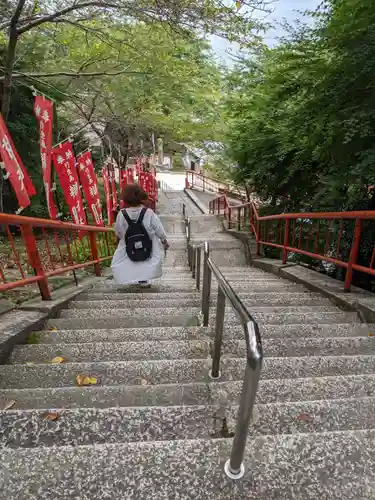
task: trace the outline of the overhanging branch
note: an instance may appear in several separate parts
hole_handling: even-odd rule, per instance
[[[41,78],[51,78],[63,76],[67,77],[76,78],[84,78],[100,76],[106,77],[122,75],[122,74],[137,75],[150,75],[153,73],[147,72],[132,71],[124,70],[114,72],[90,72],[86,73],[70,72],[65,71],[53,73],[24,73],[16,72],[12,74],[13,79]],[[5,77],[0,75],[0,81],[3,81]]]

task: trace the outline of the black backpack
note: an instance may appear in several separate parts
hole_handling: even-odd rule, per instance
[[[148,233],[143,224],[143,221],[147,208],[142,208],[142,209],[137,221],[131,220],[125,209],[121,211],[128,224],[128,228],[125,235],[126,252],[130,260],[134,262],[141,262],[150,259],[152,252],[152,241]]]

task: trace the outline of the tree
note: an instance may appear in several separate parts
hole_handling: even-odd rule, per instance
[[[237,10],[236,2],[231,6],[226,6],[219,0],[181,0],[177,2],[170,0],[65,0],[57,6],[47,1],[36,2],[29,7],[27,0],[17,0],[14,6],[10,2],[4,12],[0,29],[8,30],[8,40],[5,58],[1,102],[1,111],[6,120],[10,104],[10,96],[17,45],[20,38],[30,31],[51,23],[64,23],[86,31],[85,21],[98,20],[107,23],[113,18],[127,27],[131,21],[140,21],[146,24],[161,23],[169,26],[185,35],[191,30],[201,29],[205,32],[218,33],[231,39],[237,39],[239,34],[242,40],[248,41],[254,27],[254,23],[247,15],[239,16]],[[253,0],[251,7],[264,4],[259,0]]]
[[[267,211],[332,211],[374,209],[375,145],[373,137],[375,132],[375,13],[373,0],[330,0],[324,2],[317,12],[309,13],[314,23],[289,28],[289,36],[273,49],[265,48],[258,53],[249,55],[229,77],[231,91],[227,103],[227,112],[231,127],[227,137],[228,153],[237,166],[236,178],[251,184],[256,192],[267,202]],[[375,235],[367,226],[364,230],[360,259],[368,265],[371,256]],[[345,237],[351,243],[352,232],[348,230]]]

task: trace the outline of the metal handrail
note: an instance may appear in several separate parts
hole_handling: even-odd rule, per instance
[[[204,252],[202,302],[201,310],[203,317],[203,326],[208,326],[209,322],[212,274],[213,273],[218,283],[218,290],[215,325],[215,335],[212,360],[212,367],[209,375],[214,380],[221,378],[220,366],[221,352],[224,324],[226,299],[228,299],[232,307],[238,315],[244,330],[246,345],[247,360],[237,418],[235,434],[232,447],[231,455],[224,468],[226,475],[233,479],[240,479],[244,474],[244,467],[243,460],[247,439],[250,421],[252,416],[263,360],[263,352],[258,324],[249,312],[210,256],[209,242],[205,242],[197,245],[190,244],[191,234],[190,221],[185,218],[189,265],[198,290],[200,289],[201,260],[202,247]]]

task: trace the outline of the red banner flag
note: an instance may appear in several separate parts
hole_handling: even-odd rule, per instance
[[[140,171],[138,175],[138,183],[144,190],[145,188],[145,173],[144,171]]]
[[[88,204],[89,209],[93,216],[97,226],[104,226],[102,215],[102,210],[98,188],[98,183],[92,160],[91,153],[88,151],[77,157],[77,161],[80,181]]]
[[[128,183],[134,184],[134,169],[132,167],[128,167],[127,170],[127,175]]]
[[[0,113],[0,155],[5,169],[7,173],[5,178],[9,180],[15,192],[19,206],[18,214],[23,209],[30,205],[30,196],[37,194],[31,180],[27,173],[17,152],[5,123]]]
[[[102,170],[103,183],[106,200],[107,209],[108,225],[112,226],[114,222],[114,216],[112,204],[112,200],[110,184],[109,177],[108,168],[106,165]]]
[[[85,213],[83,207],[83,202],[81,194],[78,176],[76,168],[75,159],[71,142],[67,141],[52,150],[52,156],[56,171],[58,175],[59,179],[73,222],[77,224],[87,224]]]
[[[128,173],[126,169],[120,169],[120,192],[121,194],[123,189],[128,183]],[[123,209],[124,207],[124,203],[121,198],[120,201],[120,209]]]
[[[113,210],[116,210],[118,205],[117,194],[117,189],[115,179],[114,165],[112,164],[111,163],[108,169],[109,175],[109,179],[111,184],[112,196],[112,204]]]
[[[51,165],[52,143],[53,104],[54,103],[43,96],[36,96],[34,103],[34,112],[39,123],[40,133],[40,150],[43,178],[44,186],[49,214],[51,219],[56,219],[57,211],[53,198],[53,194],[51,188]]]

